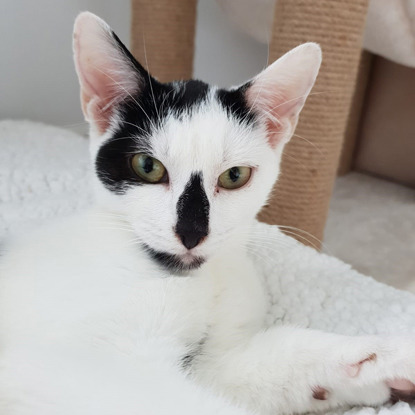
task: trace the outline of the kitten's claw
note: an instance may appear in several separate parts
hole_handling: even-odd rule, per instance
[[[362,360],[357,363],[349,365],[346,366],[346,371],[347,375],[351,377],[355,377],[358,376],[363,365],[364,364],[368,362],[375,362],[377,358],[377,354],[373,353],[366,358]]]

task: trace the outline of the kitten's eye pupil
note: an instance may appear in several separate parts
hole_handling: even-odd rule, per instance
[[[143,169],[147,174],[150,173],[153,169],[153,162],[152,158],[148,157],[147,157],[144,162]]]
[[[235,183],[239,179],[240,175],[240,172],[238,167],[234,167],[229,170],[229,177],[231,180],[231,181]]]

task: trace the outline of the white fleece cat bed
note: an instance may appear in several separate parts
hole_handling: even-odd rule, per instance
[[[275,227],[258,223],[257,228],[268,235],[270,243],[252,244],[252,253],[256,259],[259,274],[265,279],[268,288],[270,304],[268,319],[269,324],[287,323],[345,334],[404,333],[415,332],[415,296],[407,292],[400,291],[379,283],[355,271],[351,267],[336,259],[320,253],[283,234]],[[0,121],[0,244],[6,243],[7,235],[24,231],[53,217],[67,215],[84,209],[91,203],[92,197],[89,191],[88,143],[86,139],[63,129],[26,121]],[[332,413],[397,415],[415,414],[415,408],[401,402],[394,405],[386,405],[379,408],[354,408],[346,412],[340,410]]]

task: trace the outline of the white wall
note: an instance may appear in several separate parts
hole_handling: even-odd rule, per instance
[[[199,0],[198,9],[195,58],[194,65],[194,76],[208,82],[221,86],[228,86],[240,84],[255,75],[267,65],[268,47],[233,29],[229,22],[221,11],[215,0]]]
[[[75,16],[82,10],[90,10],[105,19],[117,33],[124,42],[128,45],[130,20],[130,0],[1,0],[0,7],[0,118],[25,118],[67,127],[79,131],[86,131],[79,105],[79,89],[72,61],[71,40],[72,27]],[[267,47],[262,45],[231,29],[214,0],[199,0],[196,42],[195,69],[195,77],[223,86],[237,84],[252,76],[266,65]]]
[[[63,126],[84,122],[79,106],[79,90],[72,60],[71,32],[74,18],[80,11],[90,9],[109,21],[124,40],[129,38],[129,0],[106,1],[100,0],[1,0],[0,11],[0,118],[26,118]]]

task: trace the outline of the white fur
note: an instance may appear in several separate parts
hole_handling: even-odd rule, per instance
[[[163,278],[155,267],[130,241],[130,232],[110,228],[106,219],[100,220],[102,212],[96,211],[33,235],[14,249],[2,263],[1,304],[2,347],[0,385],[0,414],[121,414],[207,413],[240,413],[187,381],[180,372],[180,360],[187,352],[187,348],[204,336],[206,329],[206,281],[201,278]],[[53,260],[54,253],[59,254],[59,260]]]
[[[373,337],[349,337],[290,327],[265,328],[267,300],[263,285],[248,254],[247,242],[257,212],[265,202],[277,176],[284,139],[271,146],[266,121],[250,128],[227,116],[212,94],[210,98],[195,111],[179,119],[172,114],[161,129],[154,131],[151,139],[154,156],[163,162],[169,172],[169,185],[132,186],[121,196],[110,192],[96,179],[98,203],[90,212],[37,232],[12,246],[1,262],[0,297],[0,413],[9,415],[96,414],[197,414],[287,413],[326,409],[345,404],[382,403],[390,396],[385,381],[395,378],[415,379],[414,341]],[[210,203],[209,236],[191,252],[208,260],[203,266],[183,277],[173,276],[162,270],[140,249],[140,241],[156,249],[179,255],[188,254],[174,234],[177,201],[194,169],[202,171],[204,188]],[[247,165],[255,169],[250,182],[240,190],[228,191],[217,188],[217,176],[234,165]],[[315,45],[296,48],[297,59],[287,59],[282,71],[303,78],[303,69],[296,71],[298,61],[315,62],[309,72],[315,77],[319,61],[319,50]],[[93,160],[100,144],[110,137],[111,127],[101,135],[93,125],[91,151]],[[293,97],[306,95],[311,87],[310,82],[291,82],[290,93]],[[326,401],[313,399],[314,387],[324,387],[330,393]],[[295,120],[301,107],[296,106],[285,116]],[[195,357],[187,369],[181,366],[189,354]],[[376,353],[376,360],[358,364]],[[121,120],[115,115],[111,119],[112,126]],[[279,71],[273,77],[280,83]],[[282,100],[277,96],[275,104],[280,105]],[[263,80],[260,74],[253,83]]]

